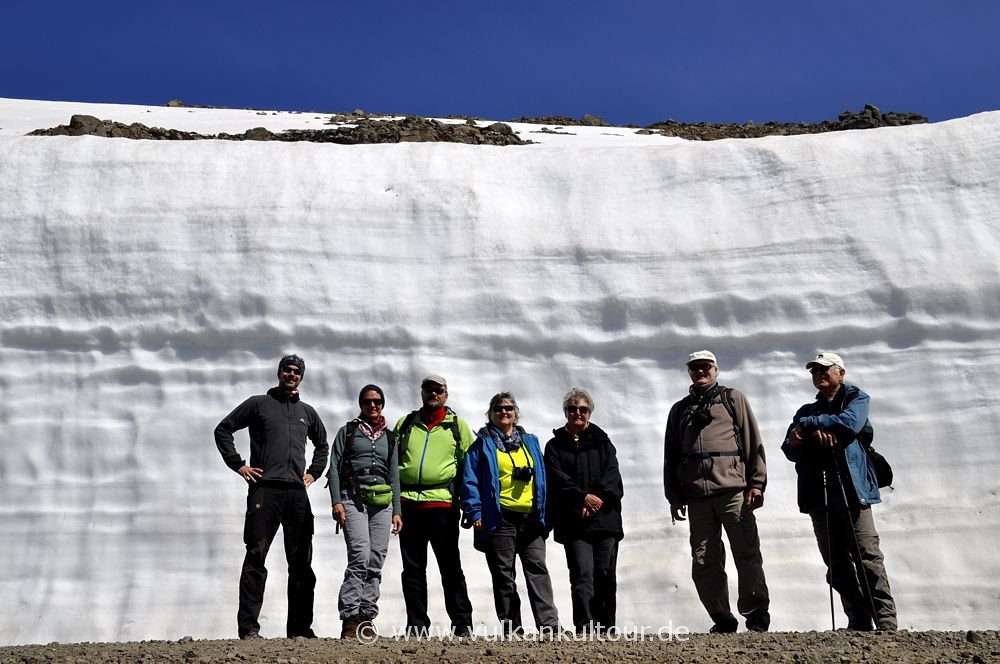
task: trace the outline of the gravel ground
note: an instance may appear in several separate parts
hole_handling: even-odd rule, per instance
[[[571,639],[541,642],[533,640],[499,642],[485,637],[444,640],[430,639],[409,641],[382,637],[365,644],[355,640],[325,639],[204,640],[152,641],[133,643],[97,643],[33,645],[0,647],[0,663],[91,662],[212,663],[264,662],[286,664],[349,662],[406,662],[412,664],[491,663],[558,662],[562,664],[647,662],[688,663],[793,662],[797,663],[906,662],[1000,662],[1000,631],[859,633],[840,631],[824,632],[714,635],[694,634],[668,640],[655,638],[583,641]]]

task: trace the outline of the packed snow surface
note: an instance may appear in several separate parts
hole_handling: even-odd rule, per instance
[[[324,127],[325,115],[0,100],[0,560],[0,643],[233,637],[242,546],[245,483],[223,464],[212,439],[213,426],[241,400],[274,384],[277,358],[294,350],[308,362],[302,392],[333,432],[357,412],[357,391],[371,381],[384,387],[390,420],[418,406],[420,377],[438,372],[449,380],[449,405],[478,428],[491,395],[505,388],[517,393],[524,425],[545,441],[562,422],[561,397],[574,384],[595,397],[594,421],[609,432],[618,449],[625,485],[625,530],[618,567],[618,624],[709,628],[691,581],[686,524],[671,525],[662,490],[662,435],[668,408],[687,391],[686,354],[707,347],[720,356],[720,381],[747,393],[768,445],[769,483],[759,522],[775,630],[826,629],[830,623],[827,588],[809,520],[795,505],[795,472],[778,449],[793,411],[815,396],[804,364],[817,349],[838,350],[847,361],[847,379],[870,393],[877,446],[896,467],[896,483],[874,510],[902,628],[918,629],[995,628],[1000,620],[1000,444],[1000,112],[937,124],[820,135],[696,143],[615,128],[567,127],[546,135],[530,124],[513,127],[534,145],[503,147],[427,144],[363,145],[213,141],[159,142],[87,137],[24,137],[29,130],[67,123],[73,113],[201,132]],[[345,564],[345,546],[335,531],[322,481],[309,490],[317,519],[314,564],[318,577],[315,629],[323,636],[338,633],[336,597]],[[496,625],[486,562],[463,532],[463,560],[479,626]],[[279,535],[269,557],[271,573],[262,619],[265,636],[284,635],[284,559]],[[398,542],[391,542],[378,624],[384,632],[404,623]],[[549,540],[549,562],[563,624],[572,623],[563,549]],[[430,563],[432,618],[447,623],[434,563]],[[248,453],[245,431],[236,442]]]

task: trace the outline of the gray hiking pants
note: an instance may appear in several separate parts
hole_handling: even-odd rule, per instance
[[[536,513],[522,514],[502,510],[502,525],[486,537],[485,553],[493,584],[493,593],[497,615],[505,633],[517,632],[522,628],[521,605],[516,584],[515,556],[520,557],[531,610],[537,628],[559,629],[558,613],[554,603],[551,581],[546,564],[546,542],[543,530]]]
[[[721,534],[722,527],[726,530],[738,577],[738,611],[744,615],[756,610],[767,610],[769,606],[769,595],[764,574],[757,526],[753,511],[745,507],[743,489],[688,501],[688,512],[692,558],[692,576],[700,599],[709,614],[730,614],[730,606],[727,575],[725,569],[726,553]]]
[[[351,488],[341,491],[341,499],[347,516],[343,531],[347,552],[347,566],[339,595],[338,606],[341,620],[360,614],[372,618],[378,614],[377,602],[379,598],[383,564],[388,550],[388,543],[392,525],[392,506],[373,507],[364,503]]]
[[[871,626],[871,608],[862,585],[855,559],[855,536],[860,550],[862,566],[875,610],[875,626],[884,630],[895,630],[897,626],[896,607],[892,596],[871,508],[867,507],[859,510],[851,510],[849,516],[842,508],[830,510],[830,518],[827,524],[826,511],[817,510],[810,513],[816,538],[822,557],[828,568],[828,578],[839,594],[851,627],[865,628]],[[830,535],[828,540],[827,535],[828,526]]]

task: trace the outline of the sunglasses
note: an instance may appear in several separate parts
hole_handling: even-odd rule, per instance
[[[591,411],[590,407],[584,406],[576,406],[570,405],[565,408],[565,412],[568,414],[574,414],[578,412],[583,415],[587,414]]]
[[[688,366],[689,372],[694,373],[706,372],[710,371],[713,365],[709,363],[704,363],[702,364],[692,364]]]
[[[808,370],[813,375],[818,375],[825,374],[829,372],[833,365],[829,366],[815,365]]]
[[[516,408],[512,405],[497,405],[492,407],[492,412],[496,413],[505,412],[513,412]]]
[[[281,373],[289,373],[298,376],[302,374],[301,370],[297,367],[289,365],[281,368]]]
[[[361,403],[363,406],[374,405],[380,406],[384,405],[384,401],[381,399],[361,399]]]
[[[429,387],[431,386],[423,386],[422,390],[429,393],[439,394],[443,394],[448,390],[443,386]]]

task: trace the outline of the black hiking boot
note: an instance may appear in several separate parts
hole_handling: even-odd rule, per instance
[[[770,624],[770,613],[765,609],[756,609],[745,616],[745,623],[747,630],[754,632],[768,632]]]
[[[715,623],[708,632],[713,633],[735,633],[738,628],[738,620],[730,613],[717,613],[709,615]]]

